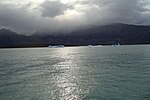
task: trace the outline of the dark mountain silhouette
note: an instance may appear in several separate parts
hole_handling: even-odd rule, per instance
[[[0,47],[31,47],[44,46],[48,46],[49,44],[54,45],[61,44],[69,46],[88,45],[99,45],[97,44],[106,45],[111,45],[116,43],[125,44],[123,45],[130,44],[150,44],[150,26],[135,25],[119,24],[109,24],[111,25],[96,26],[92,26],[78,30],[68,33],[60,33],[62,34],[56,33],[55,34],[48,32],[44,32],[44,34],[41,32],[37,34],[37,33],[32,34],[34,35],[28,36],[20,35],[16,33],[6,29],[1,29],[0,32]]]
[[[1,29],[0,32],[0,46],[1,48],[8,47],[29,47],[36,46],[37,45],[38,47],[41,42],[40,40],[36,40],[38,39],[32,36],[27,36],[18,34],[7,29]]]

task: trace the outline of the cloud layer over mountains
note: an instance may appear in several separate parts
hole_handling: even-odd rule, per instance
[[[0,0],[0,27],[3,28],[9,28],[15,31],[23,33],[32,33],[36,31],[43,30],[48,30],[53,32],[63,30],[70,30],[89,25],[109,24],[110,23],[122,23],[135,24],[150,25],[150,2],[147,0],[26,0],[22,1],[18,0]]]

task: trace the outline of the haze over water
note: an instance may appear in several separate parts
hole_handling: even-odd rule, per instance
[[[110,47],[112,46],[104,47],[76,47],[54,48],[28,48],[6,49],[0,49],[0,100],[150,100],[150,45],[140,45],[138,46],[128,46]]]

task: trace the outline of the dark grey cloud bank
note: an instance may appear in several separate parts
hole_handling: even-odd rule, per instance
[[[12,4],[12,0],[7,0],[7,3],[0,0],[0,27],[6,27],[19,32],[24,33],[31,33],[35,31],[42,30],[48,30],[53,32],[57,31],[64,30],[64,29],[69,31],[73,29],[77,29],[77,28],[86,26],[91,25],[107,24],[112,23],[120,23],[137,24],[150,25],[150,5],[148,0],[82,0],[78,0],[66,3],[64,3],[60,0],[46,0],[39,3],[34,3],[29,1],[28,3],[18,5],[16,0]],[[11,1],[11,3],[8,2]]]
[[[41,13],[43,17],[52,17],[53,18],[60,15],[63,15],[65,10],[70,9],[74,8],[73,7],[73,6],[66,4],[62,3],[59,1],[49,1],[47,0],[40,5],[41,9]]]

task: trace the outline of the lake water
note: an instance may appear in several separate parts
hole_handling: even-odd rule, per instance
[[[150,45],[140,45],[138,46],[125,46],[113,47],[109,46],[105,47],[76,47],[54,48],[28,48],[6,49],[0,49],[0,100],[150,100]]]

